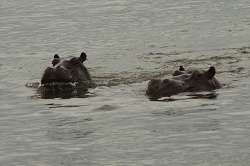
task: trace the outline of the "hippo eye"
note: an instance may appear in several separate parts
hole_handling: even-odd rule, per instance
[[[202,74],[199,74],[195,77],[197,78],[201,78],[202,76]]]
[[[154,82],[156,81],[153,80],[149,81],[150,86],[151,85],[154,85],[156,83]]]

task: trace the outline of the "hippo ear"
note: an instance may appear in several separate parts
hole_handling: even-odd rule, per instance
[[[185,71],[184,67],[182,66],[180,66],[179,70],[181,71]]]
[[[58,54],[56,54],[55,53],[54,58],[52,61],[53,66],[57,65],[56,64],[60,63],[60,58]]]
[[[214,78],[214,76],[216,72],[215,68],[214,68],[212,65],[206,73],[207,76],[210,80],[213,76]]]
[[[60,58],[58,54],[56,54],[55,53],[54,58]]]
[[[82,64],[87,58],[86,52],[85,54],[83,51],[78,59]]]

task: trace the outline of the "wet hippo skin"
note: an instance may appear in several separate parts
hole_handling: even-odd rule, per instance
[[[172,78],[162,80],[160,79],[151,79],[148,84],[148,88],[147,89],[146,94],[152,96],[170,96],[183,92],[192,92],[205,91],[209,91],[221,88],[221,85],[219,81],[214,77],[216,73],[215,67],[211,66],[208,70],[202,70],[198,69],[188,70],[186,71],[181,65],[180,69],[175,71]]]
[[[79,57],[71,57],[68,59],[61,60],[58,54],[55,54],[53,59],[52,62],[53,67],[47,67],[44,72],[41,79],[41,84],[51,83],[56,82],[61,82],[65,83],[74,82],[91,81],[92,80],[90,75],[87,69],[84,65],[83,62],[86,60],[87,56],[83,51]]]

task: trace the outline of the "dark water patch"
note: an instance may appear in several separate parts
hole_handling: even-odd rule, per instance
[[[167,52],[169,53],[165,52],[151,52],[147,54],[148,56],[157,55],[165,56],[176,55],[180,55],[189,53],[193,53],[195,51],[189,51],[181,52],[176,51],[172,52]]]
[[[90,122],[94,120],[92,118],[72,117],[67,117],[65,118],[59,118],[49,119],[49,123],[48,124],[49,128],[47,132],[46,133],[47,136],[53,141],[63,140],[74,141],[74,139],[80,139],[88,137],[88,136],[94,132],[94,130],[90,128],[89,123]]]
[[[158,48],[163,48],[176,47],[176,45],[163,45],[165,46],[161,46]]]
[[[92,165],[91,162],[87,161],[86,157],[75,156],[75,157],[64,158],[65,161],[62,161],[58,164],[63,165],[68,165],[66,166],[75,165]]]
[[[236,60],[236,58],[232,56],[213,56],[207,59],[210,60],[215,61],[224,60]],[[203,56],[204,56],[204,55],[203,54]]]
[[[119,109],[121,107],[109,105],[104,105],[100,107],[93,110],[94,111],[100,112],[111,111]]]
[[[89,130],[85,130],[84,132],[84,130],[76,129],[65,129],[63,130],[51,130],[47,131],[47,134],[46,134],[52,141],[65,140],[70,140],[74,141],[72,139],[86,138],[86,137],[94,132],[94,131]]]
[[[167,139],[171,139],[175,142],[179,142],[177,140],[182,138],[182,136],[187,137],[186,133],[187,135],[192,134],[189,136],[194,136],[191,140],[195,141],[193,140],[197,138],[193,134],[195,133],[199,135],[216,133],[223,127],[220,122],[216,119],[211,118],[204,115],[200,115],[196,114],[192,115],[187,113],[188,114],[184,114],[168,115],[170,114],[155,115],[158,122],[159,121],[170,121],[167,125],[165,123],[165,126],[159,125],[154,128],[154,130],[151,130],[152,134],[157,135],[165,135],[169,138]],[[176,122],[175,123],[171,123],[172,120]],[[199,119],[196,118],[199,117]]]
[[[153,115],[160,116],[180,116],[190,114],[197,113],[208,112],[217,111],[217,109],[212,108],[196,109],[188,108],[190,109],[179,110],[173,109],[161,112],[153,112]]]
[[[51,118],[49,124],[53,124],[55,126],[63,126],[70,125],[74,126],[75,124],[79,124],[88,122],[93,121],[93,118],[89,118],[77,117],[66,117],[64,118]]]
[[[193,127],[195,130],[196,131],[202,131],[200,132],[206,131],[210,131],[219,130],[221,128],[219,122],[216,120],[211,121],[210,123],[206,123],[194,124]]]
[[[53,104],[47,104],[45,105],[49,105],[49,109],[58,108],[68,108],[77,107],[88,106],[86,105],[65,105],[57,104],[51,103]]]
[[[250,52],[250,47],[241,47],[243,48],[239,48],[238,51],[240,53],[245,54],[249,54]]]

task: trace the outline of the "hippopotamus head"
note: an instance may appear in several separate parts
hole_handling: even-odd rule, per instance
[[[200,70],[196,69],[191,72],[190,77],[185,80],[184,80],[186,84],[186,88],[185,91],[189,91],[193,92],[198,91],[208,91],[221,88],[221,85],[219,81],[214,77],[216,73],[216,71],[214,67],[212,66],[207,70]],[[176,77],[180,77],[183,75],[180,75]]]
[[[73,82],[78,82],[91,80],[91,77],[88,71],[84,65],[83,64],[83,63],[86,59],[87,55],[83,52],[84,53],[81,53],[80,57],[72,57],[68,59],[62,60],[60,58],[56,53],[54,56],[54,58],[52,62],[53,66],[54,67],[48,67],[45,71],[42,77],[41,82],[43,84],[57,82],[62,82],[66,83]]]
[[[185,71],[183,67],[181,67],[178,71],[174,73],[172,78],[168,79],[160,80],[162,79],[151,79],[149,83],[148,84],[148,88],[146,94],[152,96],[170,96],[183,92],[191,92],[204,91],[208,91],[216,89],[221,88],[221,84],[219,82],[214,76],[216,72],[214,67],[212,66],[206,71],[207,70],[202,70],[194,69],[196,70]]]

